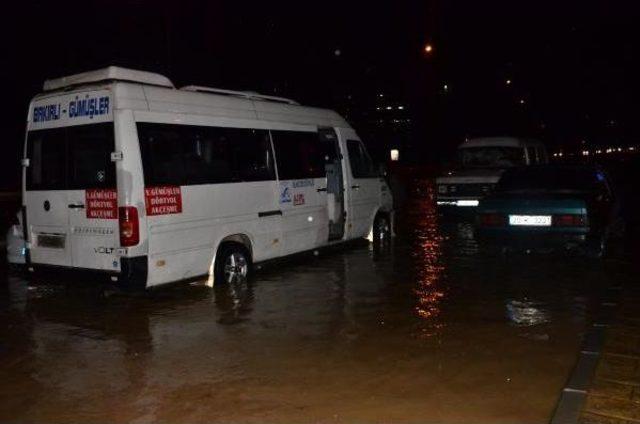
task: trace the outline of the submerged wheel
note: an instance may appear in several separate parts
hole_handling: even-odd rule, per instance
[[[373,229],[373,239],[374,243],[387,243],[391,238],[391,224],[388,216],[380,214],[376,218],[374,222]]]
[[[228,284],[246,282],[250,274],[251,268],[251,260],[247,250],[244,246],[235,243],[222,246],[216,259],[215,272],[215,283]]]

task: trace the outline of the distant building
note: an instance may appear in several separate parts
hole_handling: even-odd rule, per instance
[[[412,119],[410,113],[410,107],[402,97],[386,92],[378,91],[360,95],[352,94],[345,95],[337,106],[338,110],[356,129],[367,145],[372,154],[377,160],[387,162],[390,158],[390,151],[394,149],[399,151],[400,160],[403,160],[402,152],[407,150],[412,124]]]

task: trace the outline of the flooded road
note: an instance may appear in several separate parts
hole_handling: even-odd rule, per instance
[[[88,284],[52,284],[40,280],[28,287],[22,277],[6,276],[0,290],[0,421],[51,423],[157,422],[170,423],[230,422],[462,422],[547,423],[575,360],[581,336],[603,288],[631,276],[626,264],[614,261],[602,263],[553,255],[495,255],[479,250],[473,238],[471,225],[465,221],[440,222],[433,206],[431,186],[423,182],[411,188],[405,212],[400,215],[399,236],[388,249],[376,249],[366,243],[297,258],[260,270],[250,284],[210,289],[198,282],[136,295],[123,295]]]

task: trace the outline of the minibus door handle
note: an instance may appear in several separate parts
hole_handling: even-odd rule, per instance
[[[327,188],[325,187],[323,188],[319,188],[318,187],[317,192],[327,192]]]
[[[358,185],[352,185],[351,187],[352,189],[356,189],[356,190],[360,188],[360,186]]]
[[[71,209],[84,209],[85,207],[85,205],[83,204],[70,204],[67,206]]]
[[[283,214],[281,210],[274,210],[270,211],[266,211],[260,212],[258,214],[259,217],[266,217],[279,215],[282,216]]]

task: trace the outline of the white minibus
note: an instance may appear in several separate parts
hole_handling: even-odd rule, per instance
[[[45,81],[43,91],[30,103],[23,161],[23,197],[22,217],[28,270],[56,268],[98,271],[127,286],[146,287],[207,276],[212,284],[246,279],[252,264],[361,237],[388,238],[392,232],[393,210],[391,193],[356,133],[342,117],[330,110],[302,106],[290,99],[192,85],[178,89],[163,75],[117,67],[107,68]]]

